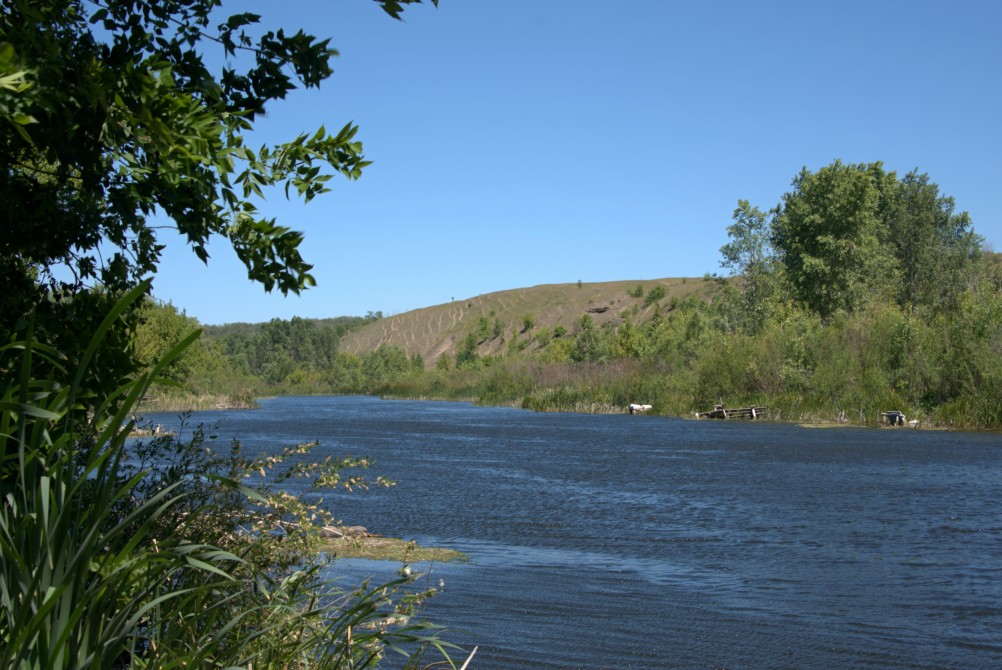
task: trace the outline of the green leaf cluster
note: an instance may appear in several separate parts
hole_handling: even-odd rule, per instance
[[[11,0],[0,14],[0,128],[0,200],[0,281],[6,287],[0,300],[0,317],[5,328],[24,327],[24,317],[42,300],[79,293],[86,287],[100,286],[112,292],[127,289],[156,271],[163,248],[156,231],[166,225],[177,229],[202,261],[209,261],[208,242],[213,236],[229,241],[251,278],[268,290],[297,293],[315,284],[311,265],[300,255],[303,235],[259,213],[260,200],[278,193],[308,201],[329,190],[334,174],[356,180],[368,164],[354,124],[348,122],[333,134],[322,128],[273,145],[250,146],[256,119],[297,87],[317,87],[332,74],[331,61],[338,54],[327,41],[302,32],[261,29],[259,16],[248,12],[221,17],[221,0],[189,0],[167,3],[148,0]],[[406,2],[376,0],[385,12],[398,19]],[[227,59],[216,69],[206,55],[214,49]],[[35,316],[41,328],[51,319],[42,310]],[[65,321],[67,314],[59,312],[50,321]]]
[[[782,205],[773,210],[769,240],[783,266],[793,297],[824,317],[841,310],[852,311],[874,301],[889,300],[899,304],[938,309],[951,307],[976,278],[982,238],[974,233],[967,213],[955,214],[953,198],[940,196],[938,186],[916,170],[899,180],[894,172],[886,172],[881,163],[847,164],[837,161],[813,173],[805,169],[794,179],[792,191],[784,195]],[[740,237],[724,248],[725,262],[730,262],[733,245],[750,244],[763,229],[731,230]],[[740,265],[756,271],[765,260],[761,255],[757,258],[748,258]]]
[[[212,445],[200,430],[189,442],[168,434],[131,447],[128,441],[135,406],[151,385],[198,336],[192,332],[155,363],[150,371],[108,395],[88,386],[86,367],[101,353],[100,336],[110,331],[148,287],[140,284],[109,312],[80,360],[81,367],[69,367],[58,350],[32,338],[11,341],[0,348],[0,365],[17,372],[0,389],[0,556],[0,668],[222,667],[373,668],[390,649],[419,659],[427,649],[445,650],[434,629],[414,617],[416,605],[432,593],[412,590],[409,577],[348,591],[322,579],[317,522],[330,523],[323,508],[288,495],[280,486],[290,478],[308,478],[317,490],[366,487],[367,482],[350,470],[368,466],[367,459],[330,457],[316,464],[305,461],[312,444],[254,458],[244,457],[236,443],[228,453]]]

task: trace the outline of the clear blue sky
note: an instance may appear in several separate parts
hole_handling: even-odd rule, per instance
[[[802,166],[815,170],[839,158],[846,162],[882,161],[901,175],[917,166],[972,216],[976,231],[1002,252],[1002,2],[897,0],[825,2],[676,2],[669,0],[447,0],[408,8],[402,22],[391,20],[370,0],[288,0],[255,5],[267,24],[329,37],[340,52],[333,77],[319,90],[302,92],[274,105],[259,126],[259,142],[273,142],[325,124],[332,131],[353,120],[372,164],[359,182],[333,180],[334,191],[307,205],[278,198],[264,207],[283,224],[305,232],[303,255],[314,264],[318,286],[295,298],[266,294],[249,280],[225,241],[215,241],[207,269],[177,240],[171,238],[153,292],[207,324],[280,318],[362,315],[371,310],[392,314],[490,292],[539,284],[696,276],[719,271],[719,253],[738,198],[766,208],[776,205]],[[223,8],[245,12],[247,4],[229,2]]]

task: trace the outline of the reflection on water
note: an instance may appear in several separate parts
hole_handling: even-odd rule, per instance
[[[358,494],[326,493],[338,517],[385,534],[458,549],[472,557],[469,563],[419,566],[431,585],[446,584],[427,609],[429,617],[456,630],[455,640],[466,646],[480,645],[477,668],[944,668],[1002,668],[1002,440],[997,435],[861,429],[829,431],[736,422],[695,422],[656,417],[537,414],[505,408],[478,408],[466,404],[313,397],[268,399],[259,411],[200,413],[224,445],[237,436],[250,451],[268,451],[317,438],[320,454],[365,455],[376,459],[375,471],[397,481],[397,486]],[[398,567],[367,561],[340,561],[332,571],[351,576],[389,575]]]

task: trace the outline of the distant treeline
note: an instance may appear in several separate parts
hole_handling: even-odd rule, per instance
[[[388,344],[359,357],[336,351],[341,335],[379,316],[319,322],[297,319],[250,326],[213,328],[178,376],[194,387],[247,394],[290,393],[372,393],[397,396],[467,399],[489,404],[513,404],[536,410],[619,411],[634,401],[653,405],[655,412],[684,416],[717,403],[766,406],[780,419],[875,423],[882,411],[899,410],[928,424],[995,429],[1002,427],[1002,277],[1000,256],[985,250],[966,213],[955,213],[953,198],[942,196],[927,176],[913,172],[901,178],[878,163],[853,165],[836,162],[814,173],[803,170],[779,205],[766,212],[740,200],[722,250],[723,266],[735,274],[730,278],[714,277],[718,289],[712,299],[666,299],[663,293],[644,296],[640,284],[629,295],[659,306],[650,320],[634,322],[635,312],[624,311],[617,320],[597,326],[587,313],[565,326],[541,329],[529,319],[510,336],[505,354],[480,355],[481,344],[492,336],[481,322],[454,351],[429,362]]]

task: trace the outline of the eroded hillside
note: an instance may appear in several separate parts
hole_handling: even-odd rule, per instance
[[[517,336],[524,336],[527,331],[555,330],[560,326],[573,333],[582,316],[589,315],[598,327],[609,322],[622,323],[628,315],[635,323],[642,323],[651,318],[658,308],[693,296],[708,300],[718,289],[717,283],[700,278],[667,278],[654,280],[633,280],[616,282],[553,284],[497,292],[412,311],[377,320],[344,336],[340,344],[340,351],[361,355],[385,344],[400,346],[409,356],[420,355],[430,368],[442,354],[454,355],[470,333],[475,333],[478,341],[477,353],[482,356],[503,353]],[[664,297],[652,300],[660,291],[663,287]],[[528,350],[534,346],[531,341],[522,343]]]

